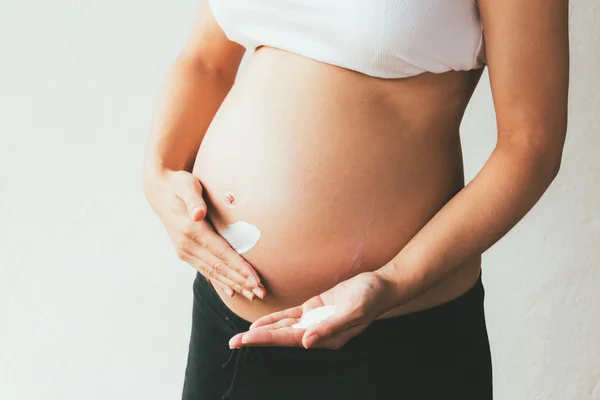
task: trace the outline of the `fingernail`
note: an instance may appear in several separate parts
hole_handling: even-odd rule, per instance
[[[262,299],[264,298],[264,293],[259,288],[255,288],[251,291],[258,297]]]
[[[245,282],[245,285],[250,287],[254,287],[258,286],[258,282],[253,278],[252,277],[248,277]]]
[[[318,335],[316,334],[312,334],[306,338],[307,348],[311,346],[318,341]],[[313,341],[314,339],[314,343]]]
[[[244,288],[242,292],[249,300],[253,300],[254,298],[254,294],[251,292],[245,289]]]
[[[224,292],[230,297],[232,297],[234,293],[232,289],[227,287],[222,289],[224,290]]]

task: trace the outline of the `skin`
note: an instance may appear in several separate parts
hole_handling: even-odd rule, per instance
[[[193,160],[213,116],[231,87],[244,52],[239,45],[223,45],[226,41],[208,10],[208,2],[203,2],[200,9],[199,16],[182,50],[166,76],[157,103],[143,168],[143,188],[149,203],[164,224],[179,258],[193,267],[229,296],[238,293],[252,299],[265,294],[260,278],[252,266],[232,249],[226,241],[216,234],[210,222],[205,219],[207,208],[202,198],[203,190],[198,180],[189,173]]]
[[[397,80],[377,79],[272,48],[260,48],[249,60],[211,122],[196,157],[192,172],[201,182],[210,220],[218,231],[237,221],[246,221],[260,228],[261,237],[256,246],[243,256],[259,273],[268,294],[261,301],[252,302],[241,296],[220,296],[226,305],[243,319],[253,321],[267,314],[300,304],[359,273],[376,270],[392,259],[439,209],[464,186],[458,129],[461,117],[481,71],[432,74]],[[474,258],[463,265],[461,271],[434,290],[390,312],[397,315],[444,302],[466,291],[474,282],[479,272],[479,258]],[[231,204],[228,194],[233,194],[236,200]]]
[[[485,35],[488,67],[497,120],[498,142],[491,156],[476,177],[464,187],[458,129],[464,110],[482,71],[429,74],[398,80],[380,80],[266,47],[258,50],[233,86],[243,49],[225,38],[204,4],[198,22],[168,79],[151,138],[145,171],[145,187],[154,210],[163,210],[163,221],[178,219],[190,232],[200,225],[207,210],[214,227],[243,218],[265,229],[257,246],[246,255],[242,278],[255,272],[264,281],[265,298],[254,302],[241,296],[220,296],[234,312],[253,323],[249,331],[232,337],[229,346],[265,345],[339,348],[378,318],[385,318],[433,306],[462,294],[473,284],[480,270],[481,254],[507,233],[537,202],[558,174],[567,127],[568,61],[567,1],[553,0],[552,6],[537,0],[529,2],[479,0]],[[238,154],[228,145],[244,139],[225,121],[248,120],[246,135],[255,135],[267,149],[256,158],[268,165],[275,160],[288,161],[275,171],[260,164],[236,182],[232,171],[239,157],[262,149],[259,145]],[[308,330],[291,328],[306,310],[323,305],[337,305],[335,315]],[[202,269],[216,286],[228,284],[220,278],[235,261],[233,257],[212,269]],[[204,226],[190,235],[173,228],[172,237],[206,241],[208,226]],[[229,190],[240,200],[235,208],[228,207],[220,195]],[[218,149],[232,152],[227,164],[209,156]],[[183,222],[185,213],[197,206],[201,209],[192,224]],[[269,118],[260,114],[261,108],[281,107]],[[254,101],[253,114],[244,115],[251,102],[244,103],[243,93]],[[348,258],[362,244],[358,264]],[[260,212],[265,203],[277,221]],[[289,154],[296,154],[305,169],[297,167]],[[286,218],[297,229],[287,236]],[[292,176],[301,189],[284,185]],[[188,185],[173,184],[176,172]],[[319,245],[328,251],[298,251]],[[296,80],[284,80],[286,71],[293,71]],[[248,181],[260,186],[262,181],[278,184],[255,188]],[[285,98],[294,99],[287,115]],[[260,72],[268,69],[272,84]],[[368,239],[355,236],[368,229]],[[306,173],[323,164],[318,174]],[[167,213],[165,203],[179,211]],[[297,153],[289,153],[292,138]],[[277,153],[276,144],[289,151]],[[219,187],[223,181],[234,187]],[[337,237],[357,239],[334,241]],[[254,91],[253,81],[262,86]]]

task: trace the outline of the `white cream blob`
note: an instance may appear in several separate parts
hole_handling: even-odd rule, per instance
[[[254,247],[258,241],[261,235],[260,230],[253,225],[243,221],[238,221],[225,227],[219,234],[240,254],[246,253]]]
[[[315,308],[310,310],[303,314],[299,322],[291,326],[294,328],[307,328],[310,326],[315,325],[330,317],[335,311],[337,305],[329,305]]]

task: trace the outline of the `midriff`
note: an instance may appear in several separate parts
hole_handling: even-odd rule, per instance
[[[240,295],[230,297],[218,292],[224,303],[241,318],[252,321],[266,314],[301,304],[308,299],[359,273],[378,269],[391,260],[446,202],[465,186],[459,128],[465,109],[482,70],[419,75],[395,80],[376,78],[269,47],[260,47],[249,59],[207,130],[195,160],[193,172],[201,181],[210,219],[218,232],[233,222],[244,221],[257,227],[262,235],[256,245],[242,256],[256,269],[267,292],[265,298],[251,301]],[[389,317],[428,308],[448,301],[464,293],[474,284],[479,272],[481,260],[480,255],[466,264],[454,275],[409,303],[401,305],[382,316]]]

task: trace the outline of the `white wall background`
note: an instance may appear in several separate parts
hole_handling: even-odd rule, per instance
[[[166,234],[144,199],[140,181],[142,158],[158,87],[188,31],[197,8],[195,0],[166,1],[66,0],[0,0],[0,400],[75,400],[180,399],[190,328],[194,270],[176,258]],[[551,400],[600,399],[600,271],[598,267],[600,256],[600,137],[597,127],[600,123],[600,26],[600,6],[596,0],[576,0],[571,11],[572,72],[569,133],[560,174],[541,201],[515,229],[484,255],[484,283],[487,290],[486,307],[494,361],[496,398],[502,400],[538,399]],[[463,131],[467,178],[471,179],[487,159],[496,141],[494,114],[486,72],[466,114]]]

